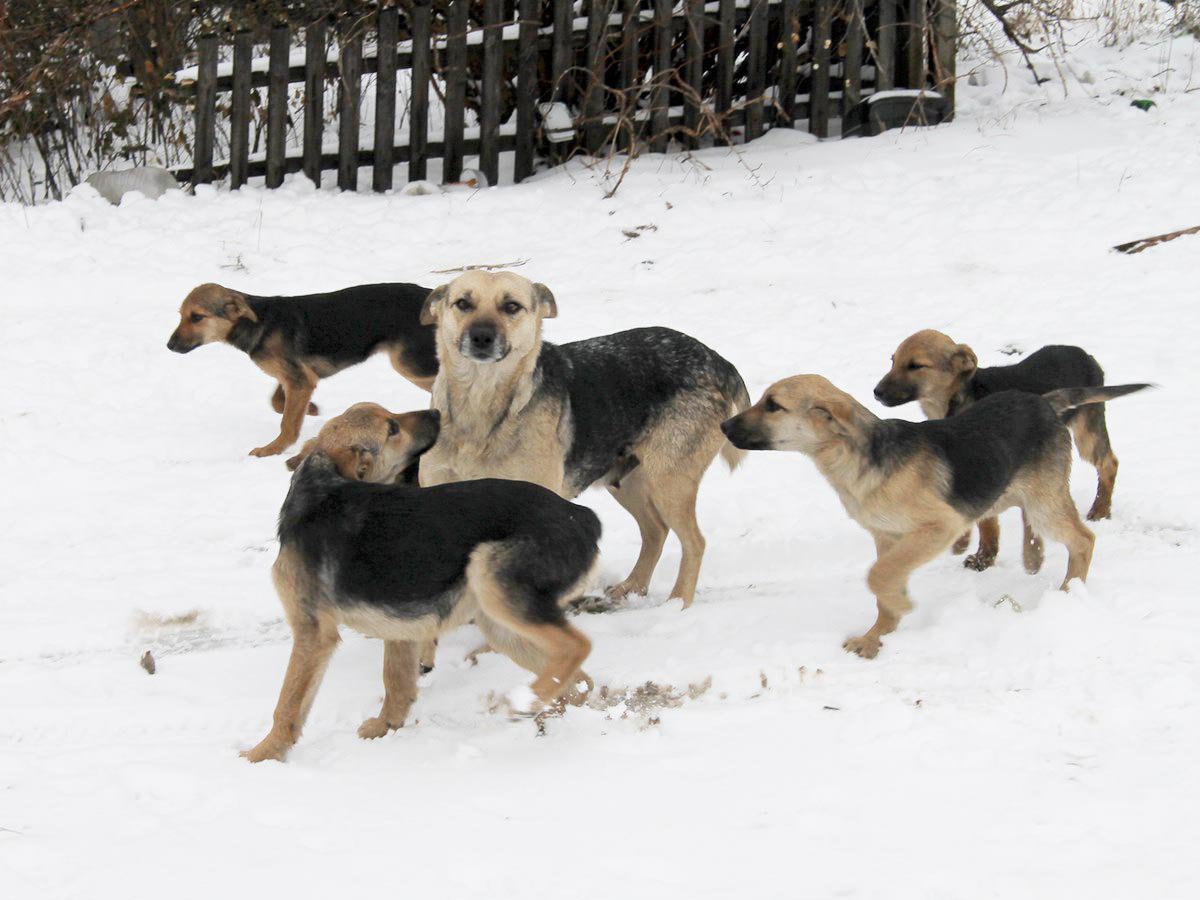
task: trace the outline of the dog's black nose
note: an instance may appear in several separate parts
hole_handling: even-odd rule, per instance
[[[876,386],[873,392],[876,399],[880,401],[884,400],[886,396],[884,390],[880,386]]]
[[[723,421],[720,425],[722,431],[728,438],[733,427],[733,419],[728,419],[730,420]]]
[[[493,347],[496,337],[495,333],[490,330],[479,329],[471,331],[470,340],[472,348],[476,350],[489,350]]]
[[[432,421],[436,423],[440,423],[441,416],[440,411],[435,409],[427,410],[427,414]]]

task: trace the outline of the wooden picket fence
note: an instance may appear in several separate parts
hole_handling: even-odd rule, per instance
[[[254,176],[277,188],[287,173],[302,171],[319,186],[321,171],[336,169],[340,189],[357,190],[359,167],[372,167],[374,191],[392,189],[395,165],[406,162],[409,181],[426,178],[429,159],[441,159],[443,182],[459,181],[465,156],[479,156],[479,169],[493,185],[498,182],[500,153],[512,151],[515,181],[531,175],[539,155],[560,160],[567,153],[665,151],[673,142],[685,148],[759,137],[767,128],[806,126],[820,138],[872,93],[899,88],[936,90],[953,104],[955,37],[955,0],[584,0],[442,0],[436,17],[430,0],[408,0],[349,23],[314,22],[303,29],[304,63],[292,65],[293,31],[283,23],[271,29],[266,69],[255,68],[253,35],[247,31],[201,34],[191,92],[195,121],[193,165],[176,171],[178,178],[198,184],[227,176],[235,189]],[[249,139],[252,91],[266,87],[266,154],[251,159]],[[540,112],[548,102],[567,112],[575,130],[564,143],[547,143]],[[303,83],[301,154],[286,152],[290,85]],[[374,140],[370,149],[359,146],[363,78],[374,74]],[[325,86],[337,80],[337,151],[323,149]],[[214,163],[219,94],[229,94],[229,159]],[[397,71],[409,72],[406,139],[396,141]],[[441,135],[429,134],[429,88],[432,83],[443,102],[444,122]],[[232,65],[218,73],[221,41],[232,43]],[[477,125],[466,128],[468,109]]]

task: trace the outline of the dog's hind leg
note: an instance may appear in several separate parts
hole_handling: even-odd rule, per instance
[[[1069,583],[1074,578],[1086,581],[1093,553],[1095,540],[1093,532],[1083,524],[1069,492],[1068,477],[1069,469],[1054,480],[1059,483],[1047,485],[1044,491],[1031,490],[1026,509],[1034,528],[1066,546],[1069,554],[1067,572],[1060,589],[1066,591]]]
[[[960,555],[966,552],[969,547],[972,535],[972,531],[968,530],[958,537],[951,548],[951,553],[955,555]]]
[[[1029,574],[1036,574],[1040,571],[1044,558],[1044,546],[1042,540],[1032,527],[1028,514],[1022,508],[1022,515],[1024,531],[1022,550],[1024,569]]]
[[[967,557],[964,561],[964,566],[976,571],[983,571],[992,566],[998,553],[1000,532],[998,517],[991,517],[978,521],[979,544],[975,553]]]
[[[908,577],[912,571],[941,554],[952,543],[957,529],[941,525],[931,525],[898,537],[889,543],[876,540],[877,547],[882,550],[867,576],[868,587],[876,595],[878,615],[875,624],[862,636],[847,639],[843,644],[843,648],[865,658],[875,658],[881,646],[881,638],[895,630],[901,618],[912,608],[907,589]]]
[[[1087,514],[1088,521],[1110,518],[1112,498],[1119,462],[1112,449],[1106,425],[1105,407],[1102,403],[1080,408],[1069,424],[1081,456],[1097,469],[1098,477],[1097,493],[1091,508]]]
[[[692,478],[685,472],[671,475],[661,474],[655,480],[652,497],[655,508],[659,510],[664,521],[680,540],[682,555],[679,572],[669,597],[682,599],[685,610],[692,604],[706,544],[696,518],[696,504],[700,478]]]
[[[546,666],[546,657],[534,644],[516,633],[482,614],[476,622],[485,637],[487,643],[471,655],[490,650],[504,654],[521,667],[535,674],[540,673]],[[583,670],[578,670],[562,696],[567,703],[577,706],[582,704],[594,686],[592,679]]]
[[[380,714],[364,721],[358,729],[358,737],[366,739],[382,737],[390,730],[402,727],[417,694],[418,644],[413,641],[385,641],[383,675],[385,694]]]
[[[278,384],[271,398],[271,406],[276,413],[283,414],[285,406],[285,392],[282,384]],[[309,402],[307,409],[307,415],[319,415],[319,409],[316,404]]]
[[[667,526],[651,500],[648,480],[643,469],[639,467],[628,474],[618,487],[609,487],[609,493],[636,519],[641,535],[642,542],[638,558],[628,577],[622,581],[607,588],[606,595],[614,599],[620,599],[630,594],[643,595],[647,593],[653,573],[661,556],[668,531]]]
[[[331,656],[339,640],[336,624],[330,620],[301,612],[293,622],[293,646],[279,698],[274,712],[272,729],[255,747],[240,754],[252,762],[274,759],[282,761],[299,736]]]
[[[282,416],[280,436],[268,444],[254,449],[249,454],[258,457],[276,455],[296,442],[299,436],[303,419],[318,380],[315,374],[306,367],[298,365],[294,367],[294,376],[281,383],[284,391],[284,408]]]

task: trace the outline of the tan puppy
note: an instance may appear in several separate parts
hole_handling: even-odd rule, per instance
[[[630,577],[608,589],[612,597],[646,593],[669,529],[678,535],[684,553],[671,596],[692,604],[705,543],[694,514],[700,479],[719,451],[732,468],[743,455],[725,442],[718,427],[722,419],[749,404],[743,381],[733,365],[693,338],[665,328],[643,328],[558,346],[542,342],[542,320],[558,314],[551,290],[515,274],[472,271],[431,292],[421,322],[435,323],[439,373],[433,388],[433,407],[442,413],[440,441],[421,459],[420,480],[423,486],[488,476],[532,481],[571,499],[592,485],[603,486],[636,518],[642,537],[642,549]]]
[[[851,517],[874,536],[878,557],[868,574],[868,586],[877,597],[877,622],[863,635],[846,640],[844,648],[871,659],[879,652],[882,636],[892,632],[911,605],[906,587],[910,572],[942,553],[970,524],[1015,505],[1023,507],[1033,527],[1068,546],[1069,558],[1063,590],[1072,578],[1086,579],[1095,538],[1081,521],[1069,493],[1071,442],[1058,413],[1128,393],[1145,385],[1052,392],[1045,397],[1013,390],[990,396],[953,418],[918,423],[880,419],[820,375],[799,375],[773,384],[756,405],[721,425],[731,442],[746,450],[795,450],[811,457]]]

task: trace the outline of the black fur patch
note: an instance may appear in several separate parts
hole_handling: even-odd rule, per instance
[[[317,452],[297,469],[280,513],[279,536],[282,545],[296,547],[311,570],[332,581],[333,602],[342,606],[370,605],[398,618],[414,618],[433,613],[443,619],[449,615],[472,552],[482,543],[500,543],[505,550],[494,573],[515,599],[517,612],[536,622],[562,622],[564,614],[557,604],[562,595],[585,575],[597,557],[600,522],[593,512],[531,483],[496,479],[468,481],[427,488],[359,482],[343,478],[327,457]]]
[[[979,368],[967,386],[967,397],[952,400],[948,414],[953,415],[971,402],[1007,390],[1025,391],[1036,394],[1043,394],[1056,389],[1070,387],[1092,387],[1104,385],[1104,373],[1097,361],[1080,347],[1066,345],[1051,345],[1042,348],[1015,365]]]
[[[923,422],[884,420],[872,430],[868,452],[872,463],[889,471],[898,466],[923,447],[928,447],[946,463],[952,477],[951,492],[947,500],[956,508],[973,517],[980,515],[997,501],[1022,468],[1041,457],[1056,439],[1069,441],[1069,437],[1050,404],[1038,395],[1012,390],[988,396],[953,417]]]
[[[745,394],[744,382],[734,366],[698,340],[668,328],[646,327],[561,345],[543,344],[535,377],[540,381],[538,393],[557,397],[569,405],[572,434],[566,461],[566,480],[571,490],[577,494],[621,465],[622,456],[631,450],[660,417],[684,400],[713,409],[714,426],[727,416],[732,402]]]
[[[326,361],[336,371],[364,361],[384,342],[400,342],[404,344],[402,360],[419,377],[434,377],[437,372],[434,327],[419,324],[420,309],[431,290],[414,284],[402,283],[383,283],[356,286],[332,292],[308,295],[271,297],[247,296],[247,302],[260,320],[256,323],[242,318],[230,333],[229,342],[253,356],[269,335],[279,334],[299,358],[316,357]]]

